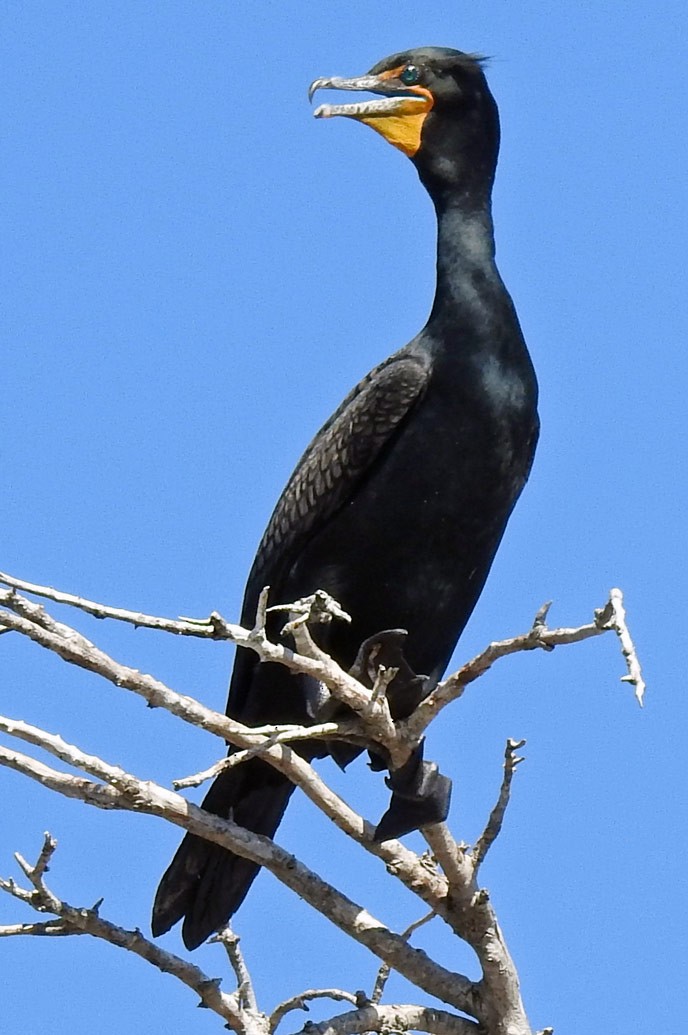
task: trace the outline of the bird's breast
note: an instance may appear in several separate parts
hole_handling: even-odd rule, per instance
[[[292,594],[301,595],[320,587],[328,590],[354,617],[353,627],[340,637],[350,640],[351,652],[366,637],[384,628],[409,628],[409,661],[421,671],[439,670],[445,663],[478,598],[507,521],[529,471],[535,439],[535,410],[527,384],[519,385],[516,374],[509,384],[489,364],[483,373],[465,369],[462,377],[440,370],[431,377],[426,392],[349,499],[306,546],[291,572]],[[340,655],[347,652],[343,642],[339,644]]]

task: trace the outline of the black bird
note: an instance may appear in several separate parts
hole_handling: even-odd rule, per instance
[[[342,115],[368,124],[411,159],[434,205],[438,224],[436,295],[427,324],[411,342],[372,370],[350,393],[308,446],[280,497],[261,542],[246,587],[241,621],[253,624],[259,592],[269,583],[272,603],[291,602],[324,588],[352,617],[351,623],[336,622],[313,629],[317,639],[345,668],[353,665],[363,640],[394,627],[408,630],[403,653],[413,672],[426,674],[425,692],[442,676],[456,643],[480,595],[508,519],[529,474],[538,434],[536,379],[514,307],[495,266],[491,195],[499,144],[499,117],[478,57],[451,49],[427,47],[394,54],[357,79],[319,79],[310,87],[369,92],[381,96],[358,103],[319,107],[315,117]],[[196,947],[238,909],[257,873],[258,866],[188,833],[159,885],[153,912],[153,933],[159,936],[184,916],[183,937],[188,948]],[[237,650],[226,714],[249,725],[314,722],[318,687],[274,664],[260,663],[251,651]],[[270,765],[255,758],[217,778],[204,800],[204,807],[255,832],[273,836],[294,786]],[[409,232],[405,229],[397,241],[399,262],[408,254]],[[280,635],[276,615],[270,633]]]

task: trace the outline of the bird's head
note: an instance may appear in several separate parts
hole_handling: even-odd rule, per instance
[[[499,122],[497,108],[487,84],[479,57],[448,48],[424,47],[397,53],[379,62],[365,75],[348,79],[335,77],[318,79],[310,86],[309,97],[320,89],[369,92],[381,96],[355,103],[318,106],[314,114],[318,119],[341,115],[368,124],[412,160],[431,196],[436,199],[448,190],[470,196],[479,186],[481,195],[491,190],[499,144]]]

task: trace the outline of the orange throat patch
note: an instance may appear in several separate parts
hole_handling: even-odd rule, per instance
[[[385,116],[373,116],[363,117],[358,120],[369,126],[384,137],[391,144],[399,149],[409,157],[413,157],[420,148],[422,128],[428,113],[427,111],[416,111],[412,114],[397,114]]]

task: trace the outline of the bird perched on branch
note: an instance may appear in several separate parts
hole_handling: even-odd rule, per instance
[[[261,589],[270,584],[273,603],[290,602],[324,589],[353,617],[351,623],[335,622],[314,628],[313,636],[345,669],[354,665],[362,643],[384,630],[406,629],[403,656],[413,672],[423,674],[424,694],[439,680],[481,592],[511,512],[529,474],[538,434],[536,380],[514,307],[495,266],[491,195],[499,144],[499,116],[478,57],[451,49],[428,47],[398,53],[379,62],[364,77],[317,79],[310,88],[373,93],[375,98],[318,107],[316,117],[344,116],[368,124],[410,159],[434,205],[438,224],[436,293],[427,324],[410,343],[373,369],[349,394],[306,449],[279,500],[261,542],[246,587],[241,622],[252,626]],[[238,909],[258,871],[257,865],[188,833],[159,885],[154,907],[153,932],[160,935],[184,916],[183,937],[189,949],[198,945]],[[237,651],[226,714],[247,724],[312,723],[317,716],[318,686],[241,648]],[[273,836],[294,786],[266,761],[254,758],[220,775],[205,798],[204,808],[262,835]],[[267,631],[278,638],[277,615]],[[407,702],[398,705],[396,718],[410,709]]]

